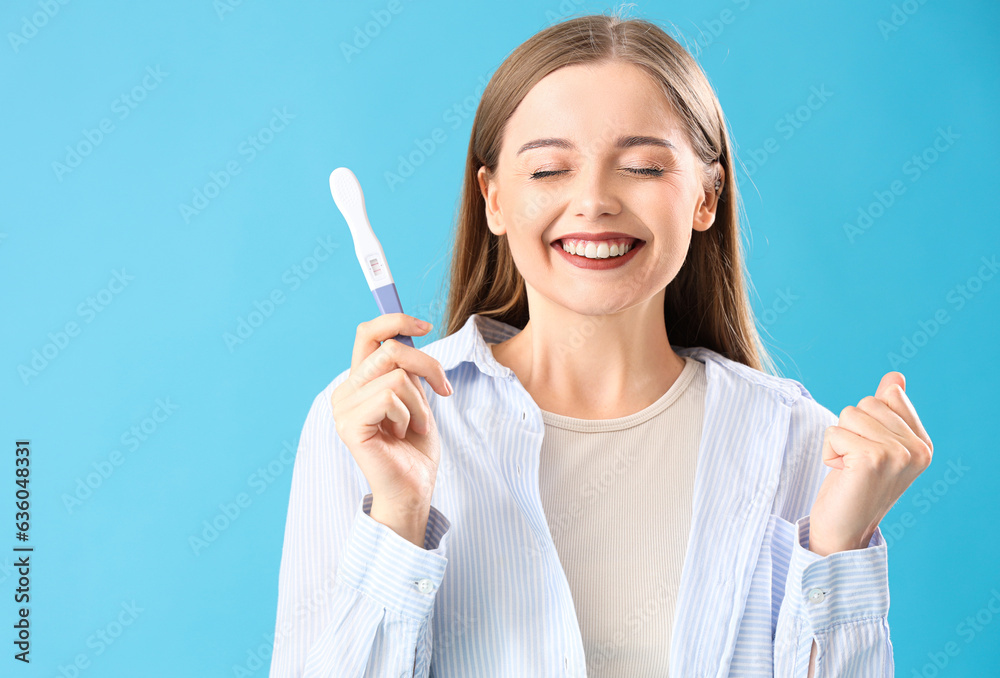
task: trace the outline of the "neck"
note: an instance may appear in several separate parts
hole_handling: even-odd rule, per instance
[[[546,301],[544,311],[530,314],[531,319],[516,336],[492,348],[496,360],[511,369],[541,409],[558,414],[585,419],[603,419],[621,417],[640,411],[654,402],[666,392],[683,370],[684,360],[673,351],[665,332],[662,291],[652,299],[622,311],[592,315],[583,315]]]

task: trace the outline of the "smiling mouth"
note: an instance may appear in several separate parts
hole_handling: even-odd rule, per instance
[[[552,242],[551,246],[572,256],[593,260],[612,259],[623,257],[633,250],[642,246],[646,242],[637,238],[626,237],[618,238],[594,240],[574,238],[558,239]]]

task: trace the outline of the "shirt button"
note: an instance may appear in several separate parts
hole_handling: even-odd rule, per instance
[[[564,666],[567,671],[569,670],[570,666],[570,660],[568,656],[564,656]]]
[[[418,590],[422,593],[431,593],[434,589],[433,584],[430,579],[424,578],[416,582]]]
[[[808,591],[808,597],[811,603],[818,603],[823,601],[825,596],[824,591],[818,588],[814,588]]]

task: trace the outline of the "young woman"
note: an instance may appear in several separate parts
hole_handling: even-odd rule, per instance
[[[499,67],[484,92],[473,126],[448,295],[446,336],[418,350],[391,339],[398,334],[423,336],[430,328],[406,314],[384,315],[358,325],[351,365],[317,396],[305,424],[294,468],[281,568],[272,676],[676,676],[892,676],[893,664],[888,625],[887,549],[877,523],[931,460],[932,445],[906,395],[901,373],[886,373],[874,395],[834,416],[797,381],[775,375],[757,334],[744,283],[733,154],[719,102],[695,60],[659,27],[641,20],[588,15],[546,28],[519,47]]]

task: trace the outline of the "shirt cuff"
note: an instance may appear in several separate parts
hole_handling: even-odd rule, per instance
[[[797,617],[809,620],[813,633],[823,632],[838,624],[887,616],[889,604],[887,546],[878,526],[865,549],[851,549],[822,556],[808,549],[810,519],[808,515],[796,521],[797,537],[794,541],[786,588]]]
[[[430,614],[447,565],[445,553],[450,521],[432,505],[425,533],[425,547],[421,548],[370,516],[373,495],[369,493],[363,499],[355,516],[353,527],[343,552],[337,576],[342,582],[372,598],[387,609],[419,621],[427,618]]]

